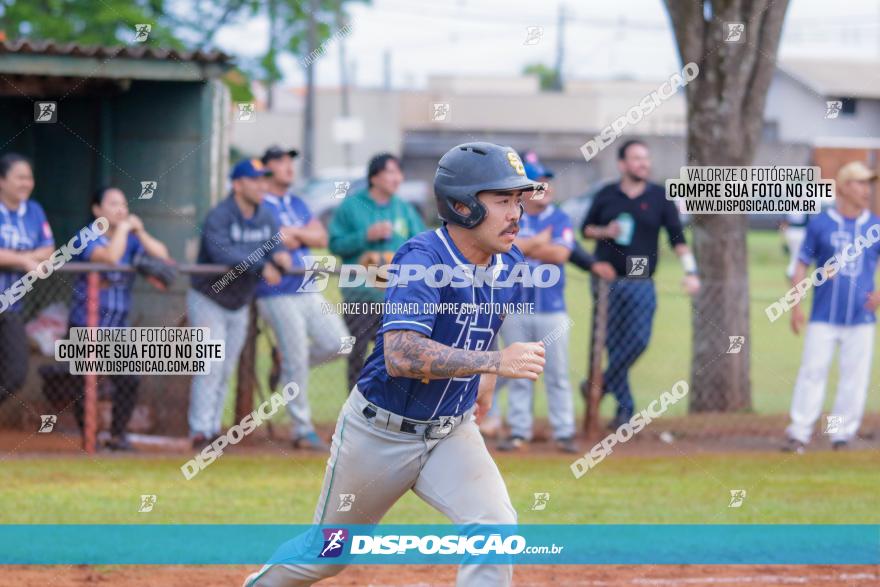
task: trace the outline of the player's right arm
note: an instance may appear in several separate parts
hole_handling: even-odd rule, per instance
[[[800,299],[796,299],[791,309],[791,329],[795,334],[799,334],[805,321],[805,318]],[[801,260],[797,261],[791,281],[793,287],[797,287],[795,286],[805,279],[809,266]]]
[[[442,344],[412,330],[391,330],[385,332],[383,340],[386,369],[391,376],[426,380],[465,377],[478,374],[495,374],[510,378],[522,378],[536,380],[543,370],[545,362],[545,352],[543,343],[515,343],[500,351],[476,351],[453,348]]]
[[[603,204],[603,199],[602,194],[604,190],[600,190],[596,195],[581,227],[582,233],[585,238],[593,240],[613,239],[619,237],[621,229],[619,224],[615,219],[606,225],[600,225],[600,210]]]
[[[804,239],[801,245],[801,249],[797,253],[797,260],[791,280],[791,284],[792,288],[797,288],[797,285],[806,278],[809,268],[816,260],[816,252],[818,248],[819,239],[818,226],[817,222],[810,222],[807,226]],[[799,334],[805,321],[804,313],[799,298],[796,298],[791,310],[791,329],[795,334]],[[829,279],[833,275],[828,275]]]

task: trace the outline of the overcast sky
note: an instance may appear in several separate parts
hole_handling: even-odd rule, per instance
[[[363,86],[380,86],[383,82],[383,54],[387,49],[391,55],[392,85],[397,88],[422,87],[431,74],[516,75],[525,65],[538,62],[553,66],[558,42],[558,6],[564,4],[567,17],[564,33],[564,75],[567,79],[624,77],[659,79],[680,67],[663,0],[601,0],[557,2],[553,0],[373,0],[372,4],[349,3],[351,34],[345,38],[347,57],[352,66],[354,82]],[[825,57],[880,60],[880,0],[791,0],[781,46],[781,57]],[[266,49],[267,25],[265,18],[257,18],[222,29],[216,38],[220,48],[236,54],[256,58]],[[338,85],[340,76],[338,43],[328,43],[326,53],[316,61],[316,81],[321,86]],[[302,68],[292,57],[282,62],[286,85],[303,84]],[[525,44],[528,27],[542,27],[542,34],[537,44]]]

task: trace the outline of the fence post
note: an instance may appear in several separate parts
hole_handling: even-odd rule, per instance
[[[243,417],[252,412],[254,391],[256,379],[255,370],[257,327],[256,305],[252,302],[249,311],[248,330],[245,343],[239,359],[235,406],[235,422],[240,422]]]
[[[592,332],[590,347],[588,353],[588,377],[581,389],[586,403],[584,426],[587,438],[591,440],[598,439],[601,434],[601,427],[599,409],[604,384],[603,371],[603,357],[607,332],[608,310],[609,282],[603,279],[598,279],[597,290],[593,315]]]
[[[84,377],[84,412],[83,435],[83,448],[87,454],[94,454],[96,449],[97,423],[97,373],[86,373]],[[92,271],[87,274],[87,285],[86,322],[88,327],[97,327],[99,323],[99,298],[100,292],[99,273]]]

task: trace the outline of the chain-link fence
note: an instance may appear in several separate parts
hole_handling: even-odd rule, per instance
[[[127,430],[130,436],[187,438],[191,377],[182,375],[97,376],[70,375],[67,363],[54,361],[54,341],[67,338],[71,307],[85,299],[88,313],[101,287],[101,274],[90,264],[69,263],[45,280],[38,280],[16,309],[0,313],[0,382],[6,399],[0,403],[0,431],[66,430],[69,438],[85,429],[88,449],[110,445]],[[567,336],[551,338],[554,351],[568,352],[568,379],[578,418],[595,438],[647,408],[679,380],[691,381],[691,322],[694,318],[690,298],[680,290],[674,265],[647,279],[623,279],[605,283],[569,267],[566,293],[569,321],[559,327]],[[723,405],[693,408],[690,396],[665,407],[661,418],[639,436],[690,451],[688,439],[696,445],[730,441],[730,446],[774,447],[783,440],[793,393],[802,361],[802,340],[789,333],[787,319],[769,323],[763,309],[785,291],[783,276],[765,274],[755,270],[750,307],[750,337],[718,331],[724,342],[714,362],[735,361],[740,353],[751,354],[750,409],[732,410]],[[333,338],[320,346],[300,323],[281,330],[312,348],[304,375],[285,371],[285,343],[254,303],[246,343],[226,401],[223,423],[230,426],[291,380],[307,388],[308,417],[326,441],[351,385],[350,378],[372,343],[376,317],[332,316],[339,324],[332,329],[322,321],[317,327]],[[137,281],[129,322],[131,326],[186,326],[186,279],[193,271],[216,272],[217,268],[181,265],[181,275],[173,289],[159,293]],[[876,381],[871,380],[859,437],[875,443],[880,414]],[[830,435],[839,423],[833,410],[838,372],[832,367],[822,416],[816,423],[815,436]],[[531,405],[536,418],[536,439],[541,440],[551,410],[543,381],[538,382]],[[280,411],[257,436],[284,438],[297,423],[295,415]],[[328,320],[341,296],[333,277],[311,314]],[[507,411],[507,391],[500,392],[500,411]],[[91,323],[98,323],[97,307],[91,309]],[[710,389],[700,397],[712,398]]]
[[[113,267],[111,272],[97,272],[101,265],[88,263],[68,263],[46,278],[35,281],[32,289],[15,304],[0,315],[0,354],[0,385],[5,399],[0,405],[0,428],[46,433],[58,429],[82,433],[84,448],[91,453],[97,446],[120,447],[125,441],[126,431],[137,433],[185,433],[185,409],[189,383],[187,376],[82,375],[71,374],[69,362],[55,362],[55,341],[67,339],[70,326],[98,326],[105,322],[111,309],[101,307],[100,293],[108,279],[135,279],[133,268],[125,266]],[[172,316],[163,326],[182,326],[187,319],[181,291],[160,292],[157,299],[147,292],[142,297],[148,305],[160,304],[163,315]],[[135,307],[129,314],[129,325],[146,326],[146,316],[156,313]],[[183,266],[183,273],[211,269]]]

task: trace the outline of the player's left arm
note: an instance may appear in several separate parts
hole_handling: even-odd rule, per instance
[[[170,255],[166,245],[162,242],[147,232],[141,219],[132,214],[128,217],[132,220],[132,233],[137,237],[146,253],[151,256],[164,260],[170,260]]]
[[[317,248],[325,248],[328,243],[328,235],[326,230],[318,219],[312,218],[305,226],[297,227],[289,226],[281,228],[282,234],[286,239],[290,235],[298,241],[299,246],[305,246]],[[299,247],[290,247],[294,249]]]
[[[384,355],[386,368],[390,376],[425,380],[454,378],[485,374],[500,374],[507,377],[536,380],[543,371],[545,351],[543,343],[515,343],[500,351],[480,351],[459,349],[442,344],[412,330],[389,330],[384,333]]]
[[[40,224],[40,229],[35,248],[24,251],[8,251],[11,253],[17,253],[19,258],[15,260],[26,259],[25,265],[39,264],[49,259],[54,252],[55,248],[54,238],[50,226],[43,210],[38,204],[34,203],[37,213],[36,223]],[[5,263],[0,262],[0,266],[5,265]],[[32,268],[27,268],[27,272]]]
[[[550,227],[551,235],[549,242],[541,244],[534,250],[530,256],[545,263],[556,264],[563,264],[567,262],[571,256],[574,248],[574,235],[570,219],[563,213],[557,211],[556,218]]]
[[[466,377],[477,374],[498,372],[502,354],[498,351],[470,351],[447,346],[428,338],[424,335],[410,330],[391,330],[384,333],[384,351],[386,367],[391,377],[404,377],[420,379],[447,379],[455,377]]]
[[[51,246],[43,246],[30,250],[21,252],[35,262],[39,263],[49,259],[54,251],[54,247],[50,245]]]

